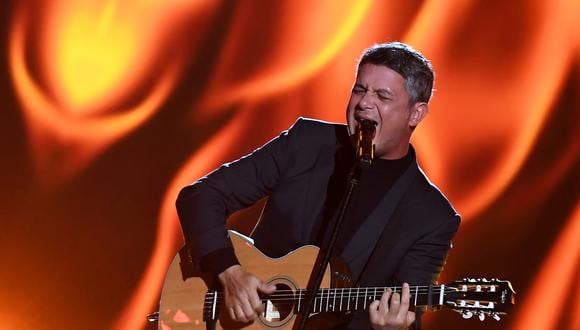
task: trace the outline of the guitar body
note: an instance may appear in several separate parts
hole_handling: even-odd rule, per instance
[[[275,284],[278,290],[290,290],[294,294],[298,289],[307,287],[311,271],[316,262],[319,249],[314,246],[304,246],[280,258],[269,258],[254,247],[250,239],[234,231],[230,231],[230,237],[237,257],[244,269],[260,278],[265,282]],[[201,278],[195,277],[189,278],[184,281],[180,267],[180,259],[178,254],[171,264],[164,283],[160,303],[158,328],[163,330],[192,329],[205,329],[206,325],[204,321],[204,303],[207,291],[205,283]],[[216,313],[219,319],[216,329],[237,329],[241,328],[254,329],[288,329],[292,327],[296,318],[293,306],[277,306],[275,302],[267,301],[265,313],[252,323],[242,323],[230,321],[226,311],[216,306]],[[330,287],[330,270],[328,267],[320,287]]]

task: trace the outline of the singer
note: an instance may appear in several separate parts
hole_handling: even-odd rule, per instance
[[[291,128],[245,157],[221,167],[180,191],[176,204],[184,235],[195,265],[202,272],[213,274],[224,291],[228,313],[232,320],[247,322],[255,319],[262,308],[259,296],[271,293],[276,289],[244,270],[237,260],[226,232],[226,220],[233,212],[251,205],[264,197],[268,199],[261,216],[251,235],[259,249],[271,257],[279,257],[303,245],[311,244],[324,246],[339,204],[343,196],[350,170],[357,161],[365,162],[360,175],[360,183],[354,192],[333,252],[347,263],[358,286],[380,286],[409,284],[423,285],[437,280],[460,222],[460,217],[440,190],[430,182],[418,166],[415,152],[410,143],[412,133],[428,112],[434,79],[431,65],[423,55],[408,45],[397,42],[374,45],[364,51],[359,61],[346,112],[346,125],[299,118]],[[410,326],[420,328],[420,310],[409,311],[409,287],[405,285],[402,293],[386,292],[366,310],[345,315],[336,315],[339,329],[405,329]]]

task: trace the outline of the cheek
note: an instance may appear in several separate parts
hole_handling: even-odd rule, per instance
[[[402,107],[393,106],[393,107],[382,108],[379,112],[383,125],[390,127],[395,127],[399,126],[403,123],[407,122],[409,118],[409,112],[406,108]]]
[[[381,115],[381,121],[375,135],[375,139],[382,141],[389,140],[390,138],[399,129],[397,128],[401,126],[399,118],[395,118],[391,115],[384,116],[386,115]]]

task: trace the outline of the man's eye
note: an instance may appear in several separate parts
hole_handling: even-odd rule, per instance
[[[380,100],[381,99],[383,101],[388,101],[392,99],[387,95],[383,94],[378,93],[380,94],[377,94]]]
[[[354,88],[353,89],[353,93],[358,94],[363,94],[367,91],[364,88],[356,87]]]

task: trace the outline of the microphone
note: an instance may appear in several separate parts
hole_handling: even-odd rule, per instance
[[[359,160],[360,166],[365,169],[369,167],[372,163],[374,155],[374,148],[372,140],[375,134],[375,123],[370,120],[361,120],[358,127],[357,132],[357,156]]]

